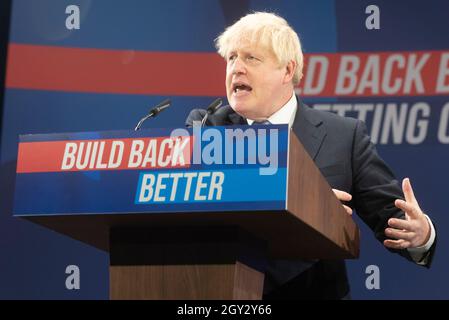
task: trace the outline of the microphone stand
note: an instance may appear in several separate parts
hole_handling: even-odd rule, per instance
[[[210,115],[214,114],[220,107],[222,104],[222,100],[221,98],[217,98],[209,105],[206,111],[206,113],[202,120],[201,125],[203,128],[209,116]]]
[[[171,102],[171,100],[170,99],[166,99],[160,103],[150,111],[148,115],[144,116],[138,123],[135,128],[134,131],[138,131],[142,125],[144,121],[145,121],[149,118],[154,117],[160,113],[162,111],[170,106]]]

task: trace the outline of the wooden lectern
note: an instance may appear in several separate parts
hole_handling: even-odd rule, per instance
[[[307,259],[311,258],[338,259],[357,258],[359,253],[359,231],[298,139],[286,126],[271,126],[279,131],[279,170],[274,177],[255,176],[258,163],[246,166],[230,165],[207,166],[203,164],[172,163],[165,167],[135,167],[136,147],[154,141],[155,150],[161,150],[163,144],[169,145],[169,129],[142,130],[138,132],[107,132],[21,136],[19,145],[14,216],[22,217],[110,253],[110,299],[262,299],[264,272],[268,259]],[[197,180],[195,197],[187,199],[187,190],[195,184],[187,182],[175,196],[168,191],[174,185],[162,184],[174,171],[180,177],[194,171],[198,174],[203,171],[203,182]],[[211,195],[204,186],[210,175],[206,169],[224,172],[221,194]],[[148,189],[146,201],[142,185],[163,172],[153,186],[162,181],[159,189]],[[190,161],[192,147],[181,150]],[[87,158],[88,147],[91,157]]]

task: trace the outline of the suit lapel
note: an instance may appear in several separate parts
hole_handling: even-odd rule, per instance
[[[314,114],[312,109],[301,102],[301,101],[298,97],[298,107],[293,125],[293,130],[297,136],[312,159],[315,160],[316,157],[325,138],[327,134],[325,127],[321,118]]]

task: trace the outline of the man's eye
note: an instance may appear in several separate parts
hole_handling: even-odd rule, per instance
[[[228,57],[228,61],[233,61],[235,59],[235,55],[232,55]]]

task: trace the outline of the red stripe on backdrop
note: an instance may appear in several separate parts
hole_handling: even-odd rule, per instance
[[[217,53],[160,52],[151,52],[128,50],[107,50],[14,44],[10,44],[6,82],[7,88],[12,88],[80,92],[129,94],[204,96],[225,96],[225,62]],[[317,53],[305,55],[305,76],[299,87],[300,94],[305,97],[344,97],[448,95],[449,91],[449,51],[405,51],[399,52]],[[324,59],[328,67],[320,72],[319,65],[311,70],[311,59]],[[436,85],[440,78],[440,86]],[[419,61],[423,62],[419,68]]]
[[[155,52],[148,52],[129,50],[107,50],[58,47],[18,44],[10,43],[9,47],[6,83],[7,88],[11,88],[101,93],[138,94],[169,95],[204,96],[225,96],[225,62],[217,53]]]
[[[399,52],[365,52],[310,54],[305,56],[304,79],[301,80],[299,94],[304,97],[378,97],[401,96],[422,96],[445,95],[449,94],[449,51],[403,51]],[[324,62],[327,67],[322,67]],[[321,60],[319,64],[316,60]],[[441,80],[437,84],[437,79]]]

